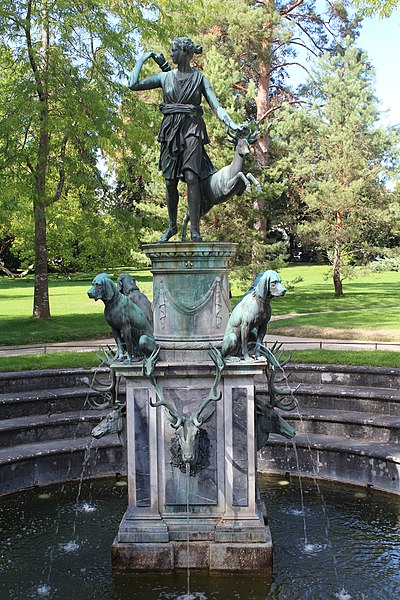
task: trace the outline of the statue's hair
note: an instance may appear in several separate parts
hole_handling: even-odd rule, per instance
[[[187,54],[202,54],[202,46],[194,43],[190,38],[186,37],[175,37],[172,42],[181,50]]]

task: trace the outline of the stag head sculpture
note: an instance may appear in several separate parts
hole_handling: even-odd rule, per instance
[[[201,402],[197,410],[189,416],[180,415],[174,407],[165,399],[162,391],[157,384],[153,375],[153,371],[158,354],[158,350],[145,362],[144,369],[152,384],[159,401],[150,401],[150,405],[154,407],[163,406],[167,417],[176,433],[176,439],[172,446],[175,464],[185,471],[185,465],[190,464],[190,471],[192,475],[202,468],[201,455],[208,443],[208,439],[202,426],[210,420],[214,414],[216,409],[215,404],[208,416],[203,413],[210,403],[215,403],[222,397],[222,393],[216,393],[225,364],[220,353],[215,347],[211,346],[209,354],[216,367],[216,374],[209,393]]]

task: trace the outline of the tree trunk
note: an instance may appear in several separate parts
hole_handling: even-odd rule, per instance
[[[37,318],[50,318],[50,311],[48,285],[47,247],[45,207],[40,200],[36,200],[34,207],[35,229],[35,272],[34,297],[33,316]]]
[[[33,316],[37,318],[50,318],[50,313],[48,282],[47,247],[46,224],[45,208],[46,204],[46,181],[49,151],[49,132],[48,115],[49,111],[48,100],[48,70],[49,64],[48,60],[49,38],[47,0],[42,0],[41,10],[42,22],[41,57],[41,73],[38,85],[40,128],[38,154],[36,169],[36,193],[34,201],[35,239],[35,276],[34,293]]]
[[[260,120],[267,112],[270,106],[269,96],[271,65],[267,62],[261,60],[259,70],[259,77],[257,94],[255,99],[257,108],[257,119]],[[263,214],[265,209],[265,200],[259,197],[253,204],[255,216],[254,227],[258,234],[260,241],[264,242],[266,238],[266,231],[267,221]],[[268,163],[269,137],[268,131],[264,131],[255,145],[255,152],[258,163],[262,169],[266,167]],[[264,24],[264,28],[266,35],[262,43],[263,50],[268,50],[271,44],[272,35],[274,27],[273,23],[268,22]],[[253,255],[253,260],[255,261],[260,258]]]
[[[259,120],[267,113],[270,106],[269,98],[270,78],[270,64],[261,61],[259,72],[259,78],[257,94],[255,99],[257,108],[257,119]],[[259,165],[263,168],[267,166],[268,162],[269,139],[269,135],[267,131],[264,131],[255,145],[255,152]],[[269,42],[266,40],[263,41],[263,46],[267,46]]]
[[[334,293],[336,298],[343,297],[343,289],[341,277],[341,237],[343,224],[342,215],[339,211],[336,214],[336,234],[334,250],[333,265],[333,273]]]

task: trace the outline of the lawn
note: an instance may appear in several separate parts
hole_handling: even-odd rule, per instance
[[[371,273],[360,270],[357,278],[344,283],[344,296],[338,299],[334,298],[331,280],[325,281],[324,276],[328,267],[318,266],[287,267],[280,272],[283,280],[286,285],[296,277],[303,277],[303,281],[297,284],[282,298],[277,298],[272,301],[273,315],[292,314],[297,316],[287,319],[270,322],[269,331],[276,334],[292,336],[349,339],[400,342],[400,272]]]
[[[394,368],[400,368],[400,352],[381,350],[370,351],[324,350],[302,350],[290,352],[290,363],[321,364],[348,365],[357,366],[372,366]],[[290,370],[290,364],[287,368]]]
[[[59,352],[50,354],[38,354],[20,355],[8,357],[0,357],[0,372],[22,371],[47,369],[88,368],[100,366],[100,361],[96,352]]]
[[[0,345],[20,345],[79,340],[101,339],[111,336],[111,331],[103,316],[104,304],[100,301],[96,302],[88,298],[87,292],[91,285],[91,277],[81,277],[76,279],[58,278],[51,279],[49,284],[51,312],[52,318],[48,320],[32,318],[33,296],[33,280],[12,280],[0,277]],[[147,295],[151,295],[152,289],[152,274],[148,271],[131,271],[139,286]],[[119,272],[110,274],[116,282]]]
[[[378,366],[396,368],[400,368],[400,352],[382,351],[347,351],[325,350],[302,350],[290,352],[290,361],[292,363],[323,364],[366,366]],[[51,354],[41,354],[6,357],[0,357],[0,372],[46,369],[88,368],[101,366],[96,352],[58,352]],[[290,363],[286,369],[290,370]],[[286,358],[289,354],[285,353]]]
[[[288,291],[284,298],[277,298],[272,301],[273,316],[292,314],[294,318],[271,321],[269,328],[271,333],[309,337],[337,337],[341,339],[361,339],[377,341],[400,341],[400,272],[375,273],[346,282],[344,286],[345,296],[339,300],[334,298],[331,280],[324,279],[328,266],[298,265],[282,269],[280,273]],[[48,320],[36,320],[31,317],[33,301],[33,279],[15,280],[0,278],[0,345],[19,345],[106,338],[112,334],[103,317],[104,304],[100,301],[96,302],[88,298],[87,291],[91,284],[91,276],[78,276],[70,279],[57,277],[50,279],[50,297],[52,318]],[[140,287],[151,299],[152,291],[152,276],[150,271],[137,271],[124,267],[110,274],[115,281],[121,270],[132,272]],[[231,284],[233,306],[245,290],[232,275]],[[292,281],[299,276],[303,280],[293,286]]]

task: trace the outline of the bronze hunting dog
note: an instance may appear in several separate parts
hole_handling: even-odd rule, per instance
[[[124,358],[124,347],[123,342],[125,343],[127,358],[130,363],[134,357],[150,356],[156,347],[151,325],[141,309],[126,296],[121,293],[111,279],[106,273],[101,273],[94,278],[92,288],[89,289],[88,296],[96,301],[100,299],[105,303],[104,315],[107,322],[111,327],[113,335],[117,345],[118,350],[115,359],[121,362]]]
[[[282,285],[280,276],[274,270],[268,270],[257,275],[250,289],[237,304],[233,310],[228,322],[222,346],[222,356],[241,356],[246,360],[250,358],[248,346],[250,341],[256,340],[255,349],[255,357],[259,358],[260,347],[266,332],[267,325],[271,317],[271,308],[270,301],[272,297],[283,296],[287,289]]]

